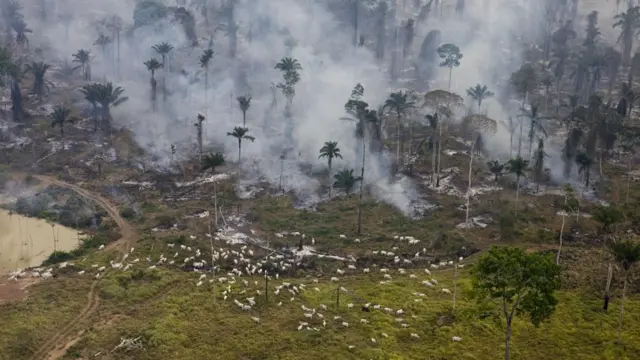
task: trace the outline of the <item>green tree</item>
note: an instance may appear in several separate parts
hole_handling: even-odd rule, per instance
[[[51,120],[51,127],[54,129],[57,125],[60,129],[61,138],[65,137],[64,136],[64,125],[71,120],[69,117],[71,110],[64,106],[57,106],[54,110],[50,116]]]
[[[463,55],[460,51],[459,47],[453,44],[447,43],[449,44],[444,44],[438,47],[437,52],[442,61],[439,65],[441,67],[445,67],[449,68],[449,73],[448,90],[450,93],[451,89],[452,69],[455,67],[459,67]]]
[[[530,169],[528,168],[529,164],[529,161],[525,160],[522,157],[518,156],[514,159],[510,159],[506,165],[506,168],[509,173],[516,175],[516,190],[517,190],[516,194],[515,211],[517,215],[518,209],[519,200],[520,184],[520,178],[526,176],[526,172]]]
[[[123,96],[124,90],[121,86],[114,86],[110,81],[104,84],[96,83],[84,86],[80,91],[85,95],[85,99],[90,102],[93,101],[97,104],[100,105],[101,121],[103,129],[107,135],[110,131],[111,125],[111,113],[110,111],[112,107],[116,107],[127,101],[129,97]]]
[[[470,87],[467,91],[467,95],[473,99],[477,103],[478,107],[478,112],[480,112],[482,103],[486,99],[494,96],[493,92],[489,91],[488,87],[485,85],[476,84],[475,87]]]
[[[385,101],[384,108],[394,112],[397,117],[397,135],[396,160],[397,164],[396,169],[396,173],[401,168],[401,160],[400,156],[401,148],[401,131],[403,118],[410,109],[414,108],[415,104],[409,93],[398,91],[390,94],[388,99]],[[409,138],[409,146],[411,149],[411,138]]]
[[[47,80],[45,78],[47,72],[52,66],[43,62],[33,62],[25,66],[25,72],[32,74],[34,78],[33,89],[33,93],[39,97],[43,96],[47,92],[49,91],[49,84],[53,85]]]
[[[331,171],[332,167],[332,159],[337,158],[342,159],[342,155],[340,154],[340,150],[337,145],[337,142],[331,141],[326,141],[319,151],[320,154],[318,158],[326,157],[328,162],[329,176],[330,181],[332,177]]]
[[[640,261],[640,244],[637,240],[627,239],[614,241],[608,244],[608,248],[615,261],[623,268],[623,277],[624,281],[621,300],[620,311],[618,321],[618,326],[617,343],[620,344],[621,342],[622,322],[624,309],[624,303],[626,299],[626,293],[629,277],[629,271],[636,262]]]
[[[238,154],[238,162],[240,162],[241,158],[241,148],[242,140],[244,139],[249,140],[253,143],[255,141],[255,137],[248,135],[249,129],[245,127],[234,127],[233,131],[227,133],[227,136],[231,136],[236,138],[238,142],[239,153]]]
[[[300,71],[302,71],[302,67],[298,60],[290,57],[283,57],[275,66],[275,70],[280,70],[283,74],[283,82],[278,83],[276,86],[280,90],[287,100],[287,104],[285,110],[285,115],[289,116],[290,114],[292,102],[295,95],[295,85],[301,80]]]
[[[334,182],[333,187],[341,189],[349,196],[357,182],[362,181],[361,177],[355,177],[353,173],[355,171],[352,169],[345,169],[334,175]]]
[[[496,182],[498,181],[500,176],[502,175],[505,168],[505,164],[501,164],[498,160],[488,161],[487,164],[489,171],[494,175],[494,179]]]
[[[204,156],[201,163],[202,167],[202,171],[211,170],[212,173],[215,173],[216,168],[224,164],[225,163],[225,159],[223,154],[219,152],[215,153],[210,153]]]
[[[554,292],[560,288],[560,269],[554,262],[553,257],[549,254],[535,253],[527,254],[523,249],[512,247],[492,247],[478,262],[472,272],[472,283],[473,293],[480,304],[490,301],[499,303],[506,322],[505,346],[504,359],[510,360],[510,345],[512,333],[512,323],[515,315],[526,315],[535,327],[543,321],[549,318],[555,310],[557,302]]]
[[[246,127],[246,114],[251,104],[251,99],[253,99],[249,96],[241,96],[236,98],[240,109],[242,111],[243,117],[243,126]]]
[[[90,50],[79,49],[73,56],[73,62],[80,64],[79,66],[82,70],[84,80],[89,81],[91,80],[90,61],[91,61]]]

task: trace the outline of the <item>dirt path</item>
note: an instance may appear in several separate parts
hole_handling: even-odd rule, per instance
[[[101,280],[95,280],[92,284],[90,290],[87,294],[87,302],[81,313],[68,323],[38,349],[30,359],[33,360],[54,360],[59,359],[64,356],[68,348],[72,346],[80,340],[84,334],[83,330],[73,336],[71,335],[77,324],[87,319],[98,309],[99,303],[99,290],[98,285]],[[44,175],[35,175],[33,176],[46,184],[67,188],[75,192],[79,195],[95,202],[107,212],[120,228],[121,238],[109,245],[108,248],[118,250],[123,256],[131,247],[135,241],[135,233],[132,227],[120,216],[118,208],[105,198],[93,192],[87,190],[75,185]],[[109,271],[103,274],[104,277]]]

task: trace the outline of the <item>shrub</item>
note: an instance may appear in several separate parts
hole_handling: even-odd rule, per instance
[[[129,207],[125,207],[120,210],[120,216],[128,220],[135,218],[136,214],[135,210]]]

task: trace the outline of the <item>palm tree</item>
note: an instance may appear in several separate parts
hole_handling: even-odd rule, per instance
[[[73,56],[73,63],[79,63],[83,73],[84,80],[89,81],[91,80],[90,65],[91,58],[90,55],[90,50],[79,49]]]
[[[219,152],[215,153],[210,153],[206,155],[202,158],[202,171],[206,171],[210,169],[213,174],[215,171],[216,167],[223,165],[225,163],[225,159],[223,154]]]
[[[83,87],[81,90],[85,96],[95,100],[95,102],[99,105],[102,115],[101,122],[102,120],[103,130],[107,133],[109,133],[110,129],[111,118],[110,107],[116,107],[127,101],[129,97],[122,96],[124,89],[119,86],[114,86],[110,81],[104,84],[96,83]]]
[[[295,71],[301,71],[302,67],[299,62],[295,59],[290,57],[284,57],[276,64],[275,69],[282,71],[284,73]]]
[[[510,152],[509,156],[512,157],[513,143],[513,137],[517,129],[518,125],[514,122],[512,117],[510,116],[509,116],[507,121],[505,122],[501,122],[502,125],[505,126],[508,131],[510,135],[510,146],[509,148]]]
[[[64,136],[64,124],[70,121],[69,116],[71,112],[69,108],[62,106],[57,106],[54,110],[52,114],[50,115],[51,119],[51,127],[54,128],[59,125],[61,137],[62,139]]]
[[[409,96],[409,94],[405,92],[399,91],[390,94],[388,99],[384,102],[384,109],[388,109],[395,112],[397,116],[397,136],[398,134],[396,153],[396,159],[397,163],[396,172],[400,169],[400,160],[401,138],[401,127],[403,118],[410,109],[414,107],[415,103]],[[411,138],[409,138],[409,146],[411,149]]]
[[[246,127],[246,113],[250,107],[252,98],[249,96],[241,96],[236,98],[240,109],[242,111],[243,117],[243,127]]]
[[[637,30],[640,26],[640,7],[636,6],[635,7],[631,7],[625,12],[620,13],[614,17],[615,22],[613,26],[614,28],[619,27],[621,32],[617,42],[622,42],[623,48],[622,64],[627,67],[631,58],[631,52],[633,45],[633,39],[636,34]]]
[[[205,91],[205,104],[208,104],[208,94],[207,96],[208,88],[208,80],[209,64],[213,57],[214,53],[215,52],[211,49],[206,49],[200,57],[199,59],[200,67],[204,69],[205,75],[205,85],[204,83]],[[208,105],[205,111],[205,115],[209,114],[208,113]]]
[[[350,195],[352,190],[356,183],[362,180],[361,177],[354,177],[354,169],[345,169],[334,175],[334,180],[333,187],[335,187],[344,190],[348,197]]]
[[[624,304],[626,297],[626,292],[629,275],[629,271],[634,264],[640,261],[640,242],[629,239],[624,240],[619,240],[614,242],[610,242],[608,245],[609,250],[617,263],[623,268],[624,276],[624,281],[618,323],[618,328],[617,343],[619,344],[621,341],[622,321],[624,309]]]
[[[319,151],[320,154],[318,158],[326,157],[328,162],[329,176],[330,181],[332,177],[331,171],[332,167],[332,159],[337,158],[342,159],[342,155],[340,154],[340,150],[337,145],[337,142],[331,141],[326,141]],[[331,190],[333,186],[333,183],[331,183]]]
[[[152,49],[156,51],[161,57],[164,70],[165,70],[165,76],[163,77],[162,88],[163,97],[166,99],[167,90],[166,87],[166,76],[168,71],[170,71],[170,63],[167,62],[167,58],[170,53],[174,48],[173,46],[166,42],[163,42],[152,46]]]
[[[163,64],[159,62],[154,58],[151,59],[143,63],[147,68],[147,70],[151,72],[151,77],[150,81],[151,87],[151,97],[153,109],[155,112],[156,108],[156,95],[157,83],[155,79],[155,71],[163,67]]]
[[[167,64],[167,57],[169,54],[174,48],[172,45],[166,42],[163,42],[152,46],[152,49],[158,53],[161,56],[163,64]],[[168,69],[168,67],[164,69]]]
[[[15,122],[19,122],[23,120],[23,116],[22,95],[20,89],[20,80],[23,73],[20,69],[19,64],[14,61],[10,52],[5,47],[0,47],[0,86],[8,85],[10,89],[10,93],[12,105],[12,117]]]
[[[249,133],[249,128],[243,127],[235,126],[232,132],[228,132],[226,136],[231,136],[235,137],[238,141],[238,146],[239,150],[238,157],[238,162],[240,162],[241,158],[241,144],[243,139],[245,139],[249,140],[254,143],[255,139],[253,136],[247,135],[248,131]]]
[[[608,243],[610,238],[615,231],[615,225],[624,219],[624,215],[618,208],[611,206],[598,206],[593,213],[593,219],[599,223],[600,227],[598,230],[599,234],[603,237],[604,241],[603,246],[603,253]],[[609,260],[607,268],[607,279],[605,287],[603,310],[607,311],[610,298],[610,288],[611,280],[613,275],[611,262]]]
[[[489,170],[493,175],[494,173],[495,181],[497,182],[502,174],[504,170],[505,166],[505,164],[501,164],[498,160],[488,161],[487,164]]]
[[[44,95],[45,91],[49,92],[49,86],[50,82],[44,78],[47,72],[52,66],[43,62],[32,62],[31,64],[27,64],[25,68],[25,72],[29,72],[34,76],[33,93],[40,97]]]
[[[530,127],[528,132],[529,148],[529,161],[531,161],[533,140],[536,135],[540,133],[546,138],[548,135],[542,121],[551,119],[550,117],[541,115],[539,111],[539,105],[532,104],[529,109],[522,108],[522,114],[519,116],[528,118]],[[522,123],[521,128],[522,130]]]
[[[28,28],[26,22],[22,18],[18,18],[11,22],[11,26],[16,33],[16,37],[15,39],[17,44],[28,45],[29,42],[26,34],[34,32]]]
[[[284,82],[279,83],[275,86],[281,90],[287,101],[284,115],[289,116],[290,114],[292,102],[295,95],[295,86],[300,80],[300,76],[299,71],[301,71],[302,67],[298,61],[290,57],[283,57],[275,66],[275,70],[280,70],[283,74],[283,78]]]
[[[100,46],[103,57],[103,60],[107,61],[106,49],[108,45],[112,43],[112,39],[104,34],[100,34],[98,38],[96,40],[93,45]]]
[[[588,187],[590,178],[590,171],[591,167],[594,163],[594,160],[585,152],[581,151],[576,155],[575,160],[578,167],[579,174],[583,176],[585,182],[585,186]]]
[[[442,61],[440,64],[440,67],[445,67],[449,68],[449,74],[448,91],[451,92],[451,88],[452,68],[460,66],[460,61],[463,56],[460,51],[459,47],[453,44],[444,44],[437,48],[437,52]]]
[[[473,99],[478,105],[478,111],[480,111],[482,102],[486,99],[494,96],[494,93],[490,91],[486,85],[477,84],[475,87],[470,87],[467,91],[467,95]]]
[[[514,159],[510,159],[506,165],[506,166],[508,172],[516,175],[516,197],[515,210],[517,215],[518,209],[519,194],[520,186],[520,181],[519,183],[520,178],[526,176],[526,173],[528,170],[529,161],[525,160],[520,156],[518,156]]]
[[[193,124],[196,127],[197,131],[197,140],[198,148],[199,160],[202,161],[203,155],[203,123],[206,119],[204,115],[198,114],[197,117],[197,122]]]
[[[424,118],[428,121],[428,125],[431,134],[430,139],[432,155],[432,184],[436,184],[436,156],[440,147],[440,138],[437,133],[440,126],[438,114],[434,113],[433,115],[427,114]]]

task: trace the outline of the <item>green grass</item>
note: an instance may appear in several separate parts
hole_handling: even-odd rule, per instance
[[[28,297],[25,301],[14,302],[0,306],[0,355],[0,359],[7,360],[26,359],[43,343],[52,335],[56,333],[66,323],[76,317],[86,303],[86,294],[91,286],[92,278],[88,277],[82,278],[71,276],[54,279],[50,279],[30,288]]]
[[[254,291],[265,287],[261,277],[251,278],[250,295],[236,295],[241,301],[247,296],[255,296],[258,303],[250,312],[243,312],[234,305],[231,298],[223,302],[220,294],[214,306],[211,287],[208,283],[196,288],[197,274],[151,270],[163,279],[150,282],[142,297],[132,293],[105,297],[105,302],[117,301],[120,308],[108,307],[118,319],[111,326],[91,329],[86,337],[69,350],[69,354],[84,355],[110,351],[123,337],[142,337],[146,349],[121,357],[141,360],[169,358],[177,360],[199,358],[254,359],[494,359],[502,357],[504,329],[503,320],[499,317],[479,318],[483,313],[467,295],[469,285],[464,274],[459,286],[457,315],[454,321],[451,317],[452,297],[421,286],[421,280],[428,277],[416,269],[419,279],[411,279],[394,271],[392,284],[379,285],[382,273],[344,277],[340,284],[359,298],[406,312],[404,317],[410,328],[404,329],[393,319],[397,316],[378,311],[367,313],[360,311],[362,302],[343,293],[340,307],[336,308],[335,284],[331,284],[326,277],[314,285],[310,279],[288,279],[294,284],[307,283],[307,291],[289,303],[290,293],[284,291],[277,297],[271,293],[268,306]],[[512,346],[512,359],[633,359],[640,351],[640,297],[634,296],[626,302],[625,327],[622,346],[615,345],[619,299],[614,299],[609,313],[600,312],[601,299],[581,292],[563,291],[558,293],[559,305],[551,319],[537,328],[520,318],[515,322]],[[324,315],[328,327],[323,329],[320,318],[309,320],[303,317],[302,305],[315,308]],[[434,274],[442,286],[452,289],[450,270]],[[104,295],[114,293],[121,275],[105,281]],[[306,321],[321,331],[296,331],[299,321]],[[425,292],[424,302],[414,302],[414,292]],[[233,286],[235,293],[246,288],[240,283]],[[260,324],[254,324],[250,316],[260,317]],[[452,335],[464,339],[458,343],[451,340]],[[349,322],[349,329],[340,326],[341,321]],[[411,332],[419,334],[419,339],[410,338]],[[282,281],[272,280],[271,289]],[[328,311],[321,310],[320,304],[328,305]],[[347,308],[348,302],[354,302],[354,309]],[[359,323],[361,318],[368,319],[368,324]],[[333,321],[335,314],[344,320]],[[222,287],[217,285],[216,292],[222,292]],[[348,345],[356,346],[352,351]]]

